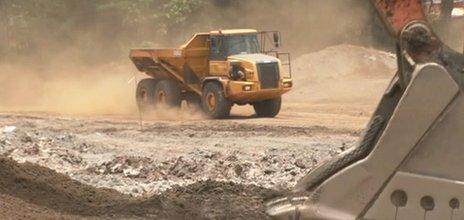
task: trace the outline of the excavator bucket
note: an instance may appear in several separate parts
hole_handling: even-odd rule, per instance
[[[409,219],[464,219],[464,207],[459,206],[464,199],[464,152],[464,56],[453,51],[440,42],[426,20],[420,0],[371,0],[390,30],[397,39],[398,72],[388,87],[358,145],[316,168],[301,180],[289,195],[271,200],[267,204],[267,214],[274,219]]]

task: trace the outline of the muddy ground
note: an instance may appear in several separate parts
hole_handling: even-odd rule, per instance
[[[305,174],[322,161],[333,156],[354,145],[361,130],[361,122],[368,119],[360,112],[343,114],[335,113],[307,113],[320,118],[321,123],[304,121],[304,116],[293,118],[293,112],[287,108],[277,119],[259,119],[245,113],[237,113],[234,119],[219,121],[201,119],[189,121],[145,121],[141,131],[137,120],[112,116],[86,117],[68,117],[38,113],[4,113],[0,115],[0,126],[3,130],[0,140],[0,153],[21,163],[30,162],[25,165],[14,165],[27,168],[24,175],[11,170],[0,179],[11,181],[3,191],[7,196],[27,202],[39,209],[46,207],[45,214],[73,216],[80,215],[107,217],[107,213],[123,218],[128,217],[182,219],[185,215],[211,219],[221,219],[227,217],[249,219],[260,219],[264,217],[263,203],[265,199],[290,188]],[[332,127],[316,124],[331,124],[323,118],[353,118],[350,124],[339,124]],[[44,168],[38,168],[35,164],[49,168],[63,175],[56,174]],[[88,203],[87,196],[103,199]],[[60,196],[73,199],[63,205]],[[135,211],[120,208],[134,204]],[[103,195],[88,194],[88,189]],[[112,188],[111,194],[101,188]],[[151,205],[139,207],[139,203]],[[26,192],[17,191],[17,186]]]
[[[184,219],[264,219],[263,201],[290,189],[298,180],[320,163],[355,145],[376,104],[394,71],[394,57],[388,53],[346,45],[342,45],[300,57],[295,62],[295,90],[286,96],[281,114],[275,119],[256,118],[250,106],[235,107],[229,120],[208,120],[190,109],[177,110],[165,109],[160,113],[145,116],[141,127],[137,114],[90,115],[6,110],[0,113],[0,191],[0,197],[4,204],[0,206],[0,216],[11,218],[54,218],[58,217]]]

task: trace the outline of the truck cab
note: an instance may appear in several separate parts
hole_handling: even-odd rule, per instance
[[[291,67],[285,68],[281,59],[281,53],[274,52],[271,50],[266,51],[264,42],[269,32],[259,32],[255,30],[247,29],[242,30],[232,30],[212,31],[208,40],[210,45],[209,66],[209,76],[227,76],[228,89],[226,96],[237,104],[249,104],[258,101],[264,100],[281,95],[290,90],[292,86],[291,71]],[[267,42],[267,45],[280,46],[279,37],[276,37],[275,41]],[[289,60],[284,64],[289,65]],[[290,58],[287,53],[287,58]]]
[[[242,54],[256,54],[261,53],[260,45],[258,40],[257,31],[253,30],[240,30],[236,31],[217,31],[211,32],[210,39],[210,60],[226,60],[230,56]]]

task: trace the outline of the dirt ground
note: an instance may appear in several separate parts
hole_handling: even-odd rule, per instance
[[[250,106],[235,107],[229,120],[208,120],[190,109],[176,110],[165,110],[163,114],[143,115],[144,123],[140,125],[137,114],[87,115],[60,114],[55,112],[5,111],[0,113],[0,195],[0,217],[5,218],[118,218],[187,219],[265,219],[263,204],[265,200],[288,190],[303,176],[323,161],[355,145],[362,130],[388,82],[394,73],[394,56],[384,52],[347,45],[341,45],[299,57],[294,62],[295,89],[285,97],[281,114],[275,119],[256,118]]]

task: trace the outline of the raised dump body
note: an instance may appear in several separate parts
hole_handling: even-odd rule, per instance
[[[174,49],[131,49],[130,57],[140,72],[144,72],[152,78],[140,81],[137,90],[137,100],[139,107],[143,110],[153,107],[161,103],[176,107],[184,100],[190,103],[196,103],[201,105],[206,114],[214,118],[224,118],[229,115],[231,108],[234,104],[244,105],[249,104],[253,105],[258,116],[267,117],[274,117],[279,113],[281,105],[281,96],[292,88],[292,80],[290,74],[290,57],[288,53],[279,53],[272,50],[265,51],[266,41],[270,39],[272,45],[277,48],[280,44],[280,34],[276,32],[261,32],[248,30],[226,30],[195,34],[186,44]],[[283,64],[279,58],[281,57],[288,58]]]

